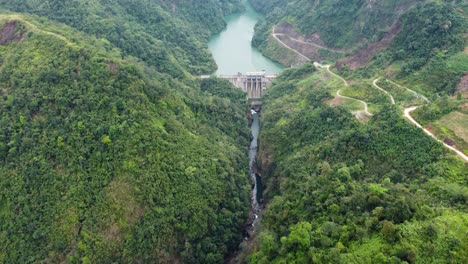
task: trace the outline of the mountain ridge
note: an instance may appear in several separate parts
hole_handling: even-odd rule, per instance
[[[0,106],[2,131],[0,135],[0,190],[0,262],[38,262],[42,261],[78,263],[150,261],[219,262],[242,239],[241,228],[248,212],[249,196],[249,182],[245,149],[248,144],[247,121],[245,117],[246,103],[241,92],[233,89],[227,82],[210,80],[200,81],[190,78],[174,78],[131,57],[123,58],[118,49],[108,42],[79,32],[66,26],[22,14],[8,14],[1,17],[1,32],[15,32],[0,48],[1,67],[0,84],[2,91]],[[207,248],[196,247],[202,244]]]

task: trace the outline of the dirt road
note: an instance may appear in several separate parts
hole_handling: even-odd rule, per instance
[[[457,149],[445,143],[437,138],[429,131],[421,126],[410,114],[420,106],[411,106],[413,107],[409,107],[404,110],[404,116],[412,123],[423,130],[425,133],[444,145],[447,148],[453,151],[459,156],[466,162],[468,162],[468,156],[467,156],[463,153]]]
[[[273,33],[272,36],[281,44],[286,48],[295,53],[305,60],[310,62],[312,60],[308,58],[308,57],[294,49],[290,47],[280,39],[276,36],[283,34],[279,34]]]
[[[423,130],[427,134],[436,140],[441,143],[447,148],[455,152],[459,156],[466,162],[468,162],[468,157],[463,153],[457,149],[447,144],[440,140],[434,135],[429,131],[421,126],[416,120],[411,117],[410,113],[418,108],[420,106],[412,106],[404,109],[404,117],[408,119],[412,123]],[[325,68],[330,74],[342,80],[345,86],[349,86],[348,82],[344,78],[334,73],[330,69],[330,65],[323,65],[317,62],[313,62],[315,67]],[[339,89],[336,93],[336,96],[351,100],[359,101],[364,107],[364,113],[369,116],[373,116],[368,110],[368,104],[361,100],[341,95]],[[290,47],[282,41],[275,35],[279,35],[274,32],[273,37],[286,48],[294,52],[300,56],[308,61],[312,61],[308,57],[294,49]],[[395,105],[395,101],[393,96],[388,92],[376,84],[380,79],[379,77],[373,81],[373,85],[385,93],[389,96],[392,104]],[[389,80],[393,84],[403,88],[413,93],[418,97],[421,98],[428,103],[430,102],[425,96],[421,95],[413,90],[406,87],[403,87]],[[359,111],[356,115],[359,119]]]
[[[344,96],[340,94],[340,90],[339,89],[336,93],[337,96],[340,97],[351,100],[357,101],[361,103],[364,107],[364,113],[369,116],[370,116],[374,115],[368,111],[368,104],[364,101],[354,98],[346,96]],[[330,65],[323,65],[317,62],[314,62],[314,66],[317,67],[324,68],[332,75],[342,80],[345,86],[349,86],[348,82],[345,79],[338,75],[334,73],[330,70]],[[359,113],[357,113],[357,114],[359,118]]]
[[[391,101],[392,104],[395,105],[395,101],[393,96],[388,92],[382,88],[377,85],[377,83],[379,80],[379,78],[375,79],[373,82],[373,86],[377,88],[382,91],[390,97]]]

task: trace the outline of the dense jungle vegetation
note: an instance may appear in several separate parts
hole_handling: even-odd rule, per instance
[[[377,41],[398,19],[401,28],[389,46],[376,54],[368,65],[353,72],[345,67],[338,72],[350,82],[349,87],[343,87],[339,79],[337,88],[330,90],[330,80],[314,69],[311,64],[284,72],[275,82],[264,99],[262,125],[260,140],[260,157],[266,189],[264,195],[267,206],[262,219],[262,225],[254,253],[247,258],[252,263],[464,263],[468,258],[468,242],[465,234],[468,229],[468,166],[440,144],[403,118],[400,104],[423,105],[412,115],[425,125],[455,111],[460,117],[466,112],[463,91],[457,91],[457,85],[468,70],[466,53],[467,5],[460,1],[440,1],[421,4],[426,1],[327,1],[253,1],[254,7],[268,15],[266,20],[257,26],[257,35],[253,43],[262,48],[271,33],[272,26],[284,22],[291,23],[301,34],[319,33],[323,42],[330,47],[349,47],[363,40]],[[342,94],[366,101],[374,115],[366,123],[359,122],[346,105],[330,106],[338,88]],[[375,78],[386,80],[386,76],[429,97],[428,103],[402,87],[385,81],[378,82],[397,99],[396,105],[391,105],[387,96],[371,85]],[[395,16],[388,11],[410,7],[414,7]],[[370,22],[359,28],[361,17]]]
[[[438,143],[405,120],[395,106],[386,106],[367,123],[359,123],[355,117],[342,107],[330,107],[326,102],[333,98],[324,87],[324,81],[307,82],[313,71],[310,65],[300,69],[289,70],[279,77],[264,99],[263,120],[260,157],[262,161],[263,179],[267,187],[264,194],[268,204],[262,220],[262,229],[257,250],[249,260],[254,263],[461,263],[468,258],[468,246],[465,233],[468,228],[467,200],[468,196],[468,166],[448,152]]]
[[[224,15],[240,10],[242,7],[239,0],[211,0],[201,1],[195,0],[183,1],[145,0],[136,1],[130,0],[104,1],[72,0],[37,1],[33,0],[0,0],[0,7],[19,12],[28,12],[60,22],[97,37],[105,39],[122,50],[123,55],[131,55],[144,61],[149,65],[157,67],[159,71],[168,73],[175,77],[179,77],[187,71],[193,74],[211,73],[215,71],[216,66],[207,48],[206,41],[211,34],[219,31],[225,27]]]
[[[264,47],[270,33],[272,26],[281,22],[287,22],[291,24],[301,33],[307,36],[316,33],[320,34],[320,39],[324,42],[327,47],[336,48],[347,48],[366,43],[375,41],[382,37],[385,32],[389,30],[392,26],[405,11],[417,3],[427,2],[422,0],[378,1],[350,0],[348,1],[316,0],[312,1],[306,0],[251,0],[252,4],[258,11],[267,15],[266,19],[255,28],[257,32],[253,44],[259,47]]]
[[[145,64],[132,57],[123,58],[126,53],[102,38],[97,39],[63,25],[30,15],[2,13],[0,17],[0,93],[0,263],[37,263],[41,262],[94,263],[163,263],[179,261],[183,263],[221,263],[227,253],[235,249],[242,238],[242,226],[247,216],[250,189],[247,154],[248,136],[245,95],[224,81],[216,80],[197,81],[186,77],[173,78],[160,68]],[[182,66],[165,61],[165,67],[181,68]]]
[[[347,72],[346,68],[342,69],[343,74],[360,78],[368,78],[377,74],[383,75],[388,74],[392,75],[401,82],[405,83],[429,96],[451,95],[455,93],[460,79],[468,69],[466,62],[468,58],[467,54],[463,52],[466,45],[468,22],[466,15],[468,11],[468,4],[459,5],[430,3],[413,9],[401,17],[401,30],[389,46],[381,52],[377,53],[368,65],[354,72]]]
[[[265,49],[275,25],[287,23],[304,36],[315,36],[318,44],[343,51],[339,56],[345,57],[382,39],[385,33],[396,28],[394,39],[356,71],[345,65],[331,69],[350,82],[345,88],[341,79],[310,63],[283,72],[273,83],[263,100],[258,161],[265,190],[263,195],[265,208],[252,238],[240,246],[249,211],[251,182],[248,172],[248,104],[245,95],[226,81],[214,78],[199,80],[195,75],[212,73],[217,68],[207,47],[209,37],[225,28],[225,15],[242,10],[241,0],[95,0],[0,0],[0,213],[0,263],[222,263],[240,248],[242,259],[250,263],[463,263],[468,259],[468,165],[403,117],[402,108],[415,105],[420,106],[412,115],[423,125],[452,137],[453,131],[437,123],[449,115],[458,132],[466,130],[468,92],[457,87],[468,72],[467,28],[468,5],[463,1],[398,0],[386,1],[356,0],[251,0],[252,5],[266,17],[257,25],[253,45]],[[361,102],[338,98],[337,90],[343,95],[366,101],[372,114],[358,120]],[[388,96],[371,84],[377,77],[382,88],[393,94],[396,102],[393,106]],[[468,142],[458,137],[453,143],[468,150]]]

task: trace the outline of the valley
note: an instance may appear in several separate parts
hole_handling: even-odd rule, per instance
[[[468,258],[468,140],[468,91],[465,86],[468,69],[468,5],[463,1],[400,0],[396,1],[266,0],[180,0],[103,1],[71,0],[62,1],[0,0],[0,217],[0,263],[396,263],[465,263]]]
[[[278,34],[274,24],[260,25],[257,40],[268,40],[259,46],[262,51],[276,59],[292,52],[298,59],[291,64],[299,63],[304,66],[283,72],[264,98],[260,154],[267,205],[263,216],[258,248],[250,259],[250,263],[436,263],[446,263],[440,239],[452,238],[460,242],[454,263],[462,262],[468,257],[462,252],[467,246],[456,233],[461,229],[466,230],[466,207],[448,201],[442,194],[446,184],[466,191],[466,155],[446,138],[438,138],[429,129],[422,126],[424,113],[443,110],[438,117],[451,111],[463,111],[463,95],[449,97],[439,88],[434,87],[453,77],[453,67],[440,65],[436,72],[448,72],[445,76],[438,74],[439,82],[423,82],[421,76],[431,79],[434,75],[425,70],[428,66],[417,66],[408,73],[402,73],[401,60],[410,62],[415,54],[408,52],[409,58],[398,57],[392,61],[391,51],[397,44],[403,47],[408,41],[401,38],[409,31],[422,29],[404,23],[416,23],[412,18],[425,12],[446,12],[448,7],[428,6],[412,10],[403,21],[398,32],[391,37],[382,36],[387,46],[379,46],[372,55],[357,67],[348,67],[332,56],[310,64],[317,57],[309,57],[310,49],[304,49],[305,40],[299,36]],[[428,45],[444,43],[446,51],[456,46],[452,53],[457,54],[464,47],[454,43],[426,39]],[[279,25],[288,21],[298,21],[286,16],[282,21],[276,12],[266,19]],[[290,1],[287,7],[281,5],[285,1],[269,1],[272,6],[279,5],[284,9],[293,9],[295,1]],[[426,237],[423,230],[430,225],[437,237]],[[430,208],[431,216],[419,217],[421,207]],[[461,67],[457,74],[461,77],[468,68]],[[436,158],[436,147],[446,153]],[[397,200],[399,208],[394,211],[392,202]],[[436,58],[424,59],[430,66]],[[310,41],[310,46],[321,49],[316,43]],[[317,4],[313,8],[315,13],[323,2]],[[273,45],[279,45],[284,49],[273,49]],[[346,51],[358,55],[360,51]],[[296,29],[307,25],[296,24]],[[456,230],[451,230],[451,225],[457,225]],[[434,251],[425,251],[433,245]],[[440,167],[436,172],[429,168]],[[462,141],[456,146],[464,147]],[[357,55],[345,54],[351,58]],[[449,235],[442,238],[441,233]]]

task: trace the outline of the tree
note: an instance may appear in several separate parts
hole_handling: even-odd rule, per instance
[[[312,228],[311,224],[307,222],[300,222],[290,228],[290,233],[285,240],[282,238],[281,242],[288,250],[297,251],[305,251],[310,247],[311,243],[311,236],[310,231],[311,233]]]
[[[386,241],[387,240],[390,243],[395,243],[398,239],[398,227],[397,227],[390,221],[385,220],[383,221],[382,222],[382,227],[381,231],[382,235]]]

